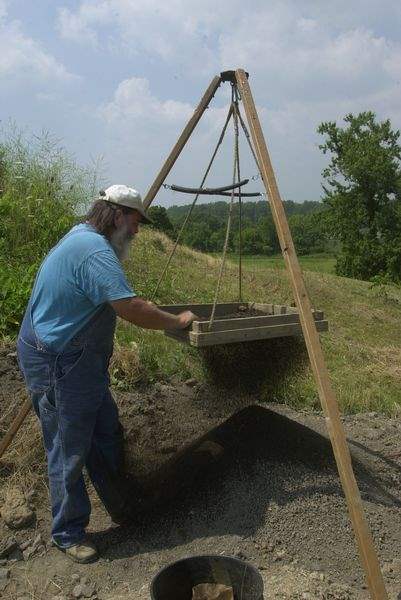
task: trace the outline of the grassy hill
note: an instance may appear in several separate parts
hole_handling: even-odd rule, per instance
[[[96,174],[77,167],[74,160],[48,136],[27,138],[16,131],[0,138],[0,210],[2,217],[0,224],[0,335],[15,336],[29,296],[35,273],[48,250],[73,223],[93,191]],[[325,273],[306,272],[305,277],[313,305],[325,311],[330,323],[330,332],[321,336],[330,372],[342,406],[347,411],[374,410],[392,413],[400,410],[401,344],[401,288],[373,287],[368,283],[338,277]],[[159,332],[144,331],[120,322],[112,371],[113,385],[128,387],[142,379],[176,378],[180,379],[214,377],[214,384],[232,384],[232,394],[253,389],[254,398],[290,403],[294,406],[319,407],[315,386],[310,373],[302,339],[287,338],[262,343],[233,345],[200,351],[174,342]],[[220,260],[181,246],[155,301],[163,303],[209,302],[213,299]],[[135,290],[147,298],[151,297],[172,242],[160,233],[144,228],[138,237],[128,269]],[[243,300],[290,303],[292,299],[286,272],[278,265],[256,268],[255,257],[244,271]],[[237,269],[233,261],[227,268],[219,301],[236,300],[238,292]],[[293,211],[315,209],[318,203],[288,203],[284,204],[290,218]],[[259,211],[267,211],[264,202],[246,203],[246,209],[257,217]],[[213,209],[225,215],[228,205],[221,201]],[[203,205],[198,208],[204,218],[212,207]]]
[[[373,287],[368,283],[327,274],[305,271],[305,278],[313,306],[325,311],[329,321],[330,331],[321,337],[330,374],[342,408],[345,412],[374,411],[394,414],[401,410],[401,289],[387,286]],[[261,345],[233,345],[201,351],[177,343],[160,332],[145,331],[120,322],[115,357],[112,367],[113,384],[126,387],[142,378],[153,379],[173,377],[182,380],[192,377],[202,379],[211,374],[215,366],[220,374],[231,369],[236,374],[240,364],[244,372],[253,373],[258,380],[257,393],[259,400],[285,402],[293,406],[318,408],[320,404],[301,339],[297,344],[293,337],[277,341],[266,341]],[[181,246],[155,300],[160,303],[212,302],[220,260]],[[129,277],[137,293],[149,298],[155,286],[172,242],[162,234],[144,228],[138,238],[128,267]],[[292,299],[287,272],[279,268],[265,268],[254,272],[245,270],[243,281],[243,299],[247,301],[291,303]],[[237,269],[231,262],[227,267],[219,301],[236,301],[238,292]]]

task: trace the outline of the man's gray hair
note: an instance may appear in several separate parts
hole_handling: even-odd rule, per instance
[[[101,191],[99,194],[99,198],[94,201],[85,218],[85,222],[87,222],[95,228],[100,233],[109,239],[115,230],[115,213],[117,209],[122,211],[123,214],[129,214],[135,211],[132,208],[122,206],[118,206],[107,201],[101,197]]]

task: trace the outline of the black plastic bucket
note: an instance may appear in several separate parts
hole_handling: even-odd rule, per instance
[[[165,567],[157,573],[151,584],[151,600],[191,600],[193,587],[202,583],[218,583],[233,587],[235,600],[263,600],[263,584],[261,576],[255,567],[239,559],[227,556],[215,555],[206,555],[202,556],[195,556],[182,559]]]

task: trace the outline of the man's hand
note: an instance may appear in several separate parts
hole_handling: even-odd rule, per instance
[[[175,328],[180,329],[185,329],[190,326],[192,322],[198,318],[195,314],[188,310],[183,312],[178,315],[179,323],[177,327]]]
[[[110,303],[115,310],[118,316],[140,327],[151,329],[165,330],[166,329],[184,329],[189,326],[196,317],[191,311],[184,311],[178,315],[174,315],[165,311],[160,310],[156,305],[143,299],[138,297],[134,297],[113,301]]]

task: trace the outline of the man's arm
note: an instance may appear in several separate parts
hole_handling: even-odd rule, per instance
[[[139,297],[132,297],[109,302],[116,312],[118,316],[142,328],[163,330],[166,329],[184,329],[189,326],[196,317],[191,311],[185,311],[176,316],[159,309],[153,304]]]

